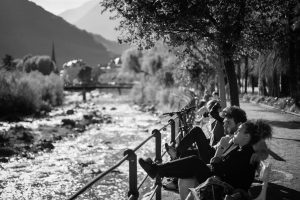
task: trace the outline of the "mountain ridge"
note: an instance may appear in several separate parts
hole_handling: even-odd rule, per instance
[[[55,45],[56,58],[59,66],[72,59],[82,59],[90,65],[95,66],[99,64],[107,63],[114,55],[107,51],[107,48],[98,41],[95,40],[94,35],[79,29],[75,26],[65,21],[62,17],[54,15],[34,3],[27,0],[0,0],[0,24],[3,28],[0,32],[0,54],[1,58],[5,54],[9,54],[15,57],[22,57],[28,54],[37,55],[45,54],[46,56],[51,54],[52,41]]]
[[[79,7],[65,11],[58,16],[60,16],[70,23],[71,23],[78,27],[94,34],[98,34],[108,40],[114,41],[116,42],[118,34],[118,33],[114,28],[118,26],[119,22],[118,20],[110,20],[111,14],[107,12],[101,13],[102,9],[100,5],[97,0],[91,0]]]

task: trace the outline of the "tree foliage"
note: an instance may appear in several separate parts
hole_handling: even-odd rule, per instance
[[[14,59],[11,55],[7,54],[2,58],[2,66],[0,66],[7,70],[12,70],[16,67],[14,67],[14,62],[13,64]]]
[[[241,46],[251,45],[252,48],[262,49],[271,47],[274,41],[281,37],[283,33],[282,28],[283,19],[286,19],[286,11],[296,1],[264,0],[214,0],[210,1],[200,0],[131,0],[119,1],[121,0],[102,0],[101,4],[108,10],[115,11],[118,13],[116,17],[120,17],[121,21],[119,29],[123,31],[123,36],[122,41],[138,43],[141,46],[148,48],[154,45],[156,41],[160,39],[172,46],[189,45],[194,44],[204,39],[209,43],[216,46],[223,57],[227,76],[230,85],[231,103],[238,105],[238,98],[236,76],[234,69],[233,57],[237,53]]]

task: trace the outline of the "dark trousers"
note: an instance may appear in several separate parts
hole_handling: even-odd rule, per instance
[[[162,164],[158,164],[157,166],[158,172],[161,177],[166,177],[187,178],[191,178],[196,177],[199,183],[203,182],[212,175],[212,173],[209,167],[200,159],[196,156],[189,156],[172,161]]]
[[[187,155],[189,155],[189,153],[187,153],[187,149],[192,146],[193,143],[196,143],[198,150],[198,154],[201,159],[204,163],[209,163],[210,159],[214,156],[215,152],[215,149],[209,145],[209,141],[206,137],[204,133],[200,127],[193,127],[195,128],[191,129],[189,133],[185,135],[179,143],[177,147],[176,146],[177,153],[179,157],[183,157]]]

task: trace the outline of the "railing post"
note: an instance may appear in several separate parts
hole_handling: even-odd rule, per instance
[[[152,131],[152,133],[155,137],[155,150],[156,154],[155,161],[156,163],[160,163],[162,162],[161,149],[161,134],[159,130],[156,129]],[[157,176],[156,179],[156,183],[155,183],[158,187],[156,191],[156,200],[161,200],[161,190],[162,184],[161,177]]]
[[[171,119],[170,118],[169,123],[171,127],[171,143],[173,147],[175,147],[176,141],[175,142],[176,135],[176,131],[175,133],[176,129],[175,124],[176,126],[176,124],[174,119]]]
[[[128,155],[129,167],[129,186],[128,197],[132,196],[133,197],[129,199],[137,200],[139,195],[139,193],[137,187],[137,157],[134,151],[130,149],[129,149],[124,152],[124,156]]]
[[[86,102],[86,88],[84,88],[82,92],[83,98],[83,102]]]
[[[181,123],[182,120],[180,114],[178,118],[179,119],[178,124],[179,134],[180,134],[178,138],[178,141],[181,141],[183,137],[184,133],[182,132],[184,132],[182,126],[182,121]]]

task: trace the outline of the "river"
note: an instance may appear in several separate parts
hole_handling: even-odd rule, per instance
[[[32,122],[19,122],[24,126],[28,126],[38,131],[38,127],[47,125],[56,131],[62,130],[58,124],[61,123],[61,119],[66,117],[63,113],[67,110],[74,109],[74,114],[67,116],[72,119],[81,118],[85,112],[101,112],[102,115],[111,117],[109,122],[101,123],[96,123],[88,125],[84,132],[75,135],[70,134],[62,139],[55,142],[53,150],[39,152],[30,157],[15,156],[10,158],[8,162],[0,164],[0,199],[36,200],[43,199],[66,199],[77,191],[94,177],[113,166],[116,162],[123,158],[123,153],[126,149],[135,147],[150,135],[152,130],[163,126],[159,117],[153,114],[140,111],[139,107],[133,105],[127,97],[118,95],[93,91],[89,97],[86,103],[82,103],[81,96],[77,93],[67,93],[64,105],[55,109],[49,114],[50,118],[36,119]],[[128,162],[125,163],[99,181],[90,189],[78,197],[78,199],[101,199],[114,200],[127,199],[128,185]],[[154,148],[154,143],[152,139],[137,152],[137,157],[153,156]],[[144,171],[138,165],[138,176],[139,182],[143,177]],[[141,191],[146,191],[152,184],[149,180]],[[2,124],[2,128],[8,128],[14,124]],[[163,138],[169,137],[169,130],[163,133]],[[46,131],[41,134],[47,134]]]

